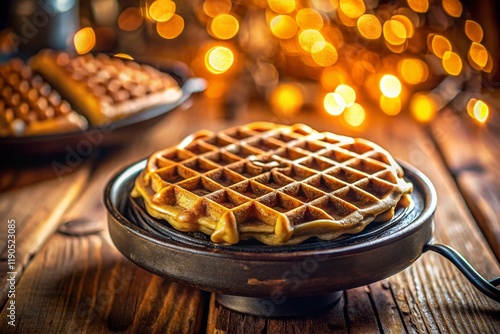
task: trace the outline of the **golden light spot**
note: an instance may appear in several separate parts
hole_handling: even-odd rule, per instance
[[[274,109],[279,111],[285,114],[290,115],[297,113],[302,108],[304,100],[303,95],[301,89],[297,85],[293,84],[281,84],[271,93],[271,104]]]
[[[393,116],[399,114],[401,110],[401,99],[398,97],[393,98],[389,98],[383,95],[381,95],[379,103],[382,110],[382,111],[388,115]]]
[[[357,21],[357,27],[360,33],[364,38],[371,39],[377,39],[381,36],[382,32],[382,26],[379,20],[375,15],[371,14],[363,14]]]
[[[203,9],[206,14],[211,17],[214,17],[221,14],[225,14],[229,13],[232,7],[232,4],[230,0],[205,0],[203,4]]]
[[[362,125],[365,120],[366,116],[366,113],[364,109],[360,104],[356,103],[355,103],[350,107],[346,108],[346,109],[343,114],[344,118],[344,119],[350,126],[357,127],[361,125]]]
[[[342,12],[344,14],[348,17],[353,19],[357,19],[358,18],[365,13],[366,9],[366,8],[365,4],[363,0],[339,0],[339,8]]]
[[[96,42],[96,38],[94,30],[90,27],[80,29],[78,32],[77,31],[74,37],[74,45],[76,50],[78,54],[84,54],[90,52],[94,47]]]
[[[298,25],[301,29],[311,29],[318,30],[322,29],[324,24],[323,19],[320,13],[314,9],[310,8],[305,8],[298,11],[296,17],[296,21]]]
[[[210,27],[212,34],[217,38],[225,40],[234,37],[237,33],[239,29],[239,23],[237,19],[233,16],[228,14],[222,14],[215,17],[212,21]]]
[[[353,18],[349,17],[339,8],[336,12],[341,24],[342,24],[347,27],[356,27],[357,22],[357,18]]]
[[[157,0],[153,2],[149,8],[149,16],[154,20],[159,22],[163,22],[167,21],[172,18],[176,10],[176,5],[173,1],[167,0]]]
[[[312,47],[315,43],[319,42],[324,41],[324,38],[321,33],[316,30],[311,29],[307,29],[302,31],[299,35],[299,43],[302,48],[307,52],[311,52]]]
[[[488,59],[486,64],[482,69],[483,71],[487,73],[491,73],[493,69],[493,62],[492,58],[490,54],[488,54]]]
[[[283,39],[287,39],[292,37],[298,32],[298,27],[296,21],[291,17],[287,15],[278,15],[272,19],[270,23],[271,31],[276,37]]]
[[[395,15],[390,19],[398,21],[404,25],[406,33],[406,38],[410,38],[413,37],[415,29],[413,24],[411,20],[406,16],[402,15]]]
[[[401,94],[402,88],[401,82],[400,81],[396,76],[387,74],[381,78],[379,86],[382,93],[384,95],[389,98],[393,98],[397,97]]]
[[[470,116],[480,122],[483,123],[486,121],[489,115],[489,109],[488,105],[481,100],[473,98],[471,98],[468,103],[467,106],[467,110]]]
[[[338,57],[337,51],[333,45],[327,42],[321,41],[314,44],[311,49],[311,53],[312,57],[317,64],[325,67],[333,65],[337,61]]]
[[[427,64],[419,59],[403,59],[399,64],[399,72],[404,81],[410,84],[416,84],[424,82],[428,79],[429,71]]]
[[[180,35],[184,28],[184,20],[180,15],[174,14],[171,19],[165,22],[157,22],[157,31],[160,36],[166,39],[173,39]]]
[[[443,55],[442,62],[443,67],[448,74],[456,76],[456,75],[461,74],[460,73],[462,69],[462,61],[458,54],[448,51]]]
[[[439,35],[434,35],[432,39],[431,46],[431,50],[437,57],[442,58],[446,52],[451,52],[452,48],[451,44],[448,39],[443,36]]]
[[[432,120],[435,116],[437,112],[437,104],[432,94],[417,93],[412,96],[410,103],[410,109],[411,113],[415,119],[421,122],[428,122]]]
[[[462,5],[460,1],[456,0],[442,0],[442,6],[446,13],[451,16],[457,18],[461,16],[462,12]]]
[[[469,52],[470,56],[470,57],[479,67],[483,68],[486,64],[488,60],[488,53],[484,46],[478,43],[474,42],[471,45]]]
[[[481,26],[476,22],[472,20],[467,20],[465,24],[465,32],[468,38],[472,41],[478,43],[480,43],[483,38],[483,30]]]
[[[287,39],[283,39],[279,41],[281,49],[286,53],[295,55],[301,53],[299,52],[303,51],[296,37],[295,37]]]
[[[143,17],[139,8],[135,7],[126,8],[119,16],[117,22],[119,28],[124,31],[133,31],[139,29],[143,22]]]
[[[407,49],[408,45],[408,40],[406,40],[403,44],[399,45],[397,45],[389,44],[386,40],[386,45],[389,50],[394,53],[402,53]]]
[[[323,105],[326,111],[330,114],[334,116],[337,116],[341,114],[344,110],[346,106],[345,102],[341,95],[335,92],[331,92],[326,94],[323,101]]]
[[[335,93],[337,93],[343,98],[346,107],[350,107],[351,106],[355,103],[356,99],[356,93],[354,89],[350,86],[346,84],[341,84],[335,89]]]
[[[118,53],[114,55],[114,57],[130,60],[134,60],[134,58],[128,54],[124,53]]]
[[[387,20],[383,26],[383,34],[385,39],[389,44],[396,45],[401,45],[405,42],[407,33],[404,25],[400,22],[396,20]]]
[[[211,72],[215,74],[220,74],[226,72],[232,65],[234,61],[234,56],[232,51],[228,48],[221,46],[215,46],[208,51],[205,56],[205,62],[207,69]]]
[[[429,3],[428,0],[407,0],[408,6],[414,11],[418,13],[423,13],[427,12],[429,7]]]
[[[321,75],[321,81],[322,87],[326,89],[328,91],[332,91],[339,85],[345,82],[346,75],[345,74],[342,68],[338,68],[328,67],[323,70],[323,71]]]
[[[292,12],[295,8],[296,5],[295,0],[268,0],[269,7],[274,11],[278,13],[284,14]]]

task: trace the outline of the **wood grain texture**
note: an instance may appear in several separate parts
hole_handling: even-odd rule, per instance
[[[55,234],[43,249],[37,255],[25,272],[17,286],[16,297],[17,313],[20,317],[17,323],[16,331],[30,333],[67,333],[80,332],[84,333],[123,332],[173,333],[199,333],[204,302],[200,291],[171,282],[144,271],[126,259],[100,235],[75,238]],[[0,315],[5,319],[6,309]]]
[[[64,213],[56,211],[56,221],[92,220],[103,226],[74,237],[55,233],[45,247],[34,256],[18,284],[19,318],[19,329],[28,332],[75,332],[102,333],[110,332],[227,333],[442,333],[500,333],[500,306],[479,293],[450,262],[436,254],[424,254],[406,270],[385,280],[347,291],[336,305],[326,311],[305,317],[278,319],[269,319],[236,313],[219,305],[214,296],[152,275],[136,266],[119,254],[113,245],[106,230],[105,211],[101,201],[104,186],[111,175],[126,165],[143,158],[161,148],[171,146],[189,134],[202,128],[214,131],[258,120],[282,122],[262,104],[253,104],[243,113],[230,120],[225,120],[218,105],[199,97],[190,109],[178,110],[163,120],[151,131],[122,148],[102,153],[91,172],[84,188],[72,202],[71,208]],[[441,146],[436,146],[435,137],[406,117],[382,117],[370,119],[372,126],[362,132],[350,131],[341,127],[336,119],[312,111],[306,112],[287,118],[286,123],[304,122],[319,130],[367,138],[386,148],[396,157],[417,167],[431,179],[438,194],[438,208],[436,214],[435,240],[458,249],[487,279],[500,275],[500,267],[479,230],[449,170],[449,161],[443,158]],[[32,224],[35,218],[21,216],[18,220]],[[5,204],[0,202],[5,213],[17,212]],[[54,214],[50,205],[46,209],[46,215]],[[5,320],[5,307],[0,315]]]
[[[493,132],[485,125],[481,126],[477,125],[466,115],[460,115],[450,109],[446,109],[439,116],[432,125],[431,133],[439,148],[467,204],[498,260],[500,260],[500,160],[499,155],[500,133]]]
[[[20,278],[31,257],[41,248],[57,227],[63,214],[73,202],[83,188],[89,177],[91,161],[87,161],[77,168],[74,172],[59,179],[53,175],[47,180],[36,181],[37,171],[30,168],[20,169],[13,173],[0,174],[2,182],[9,183],[13,190],[0,194],[0,216],[2,220],[0,224],[0,263],[3,263],[0,275],[0,305],[4,306],[7,296],[6,271],[7,247],[7,219],[14,219],[16,223],[16,251],[15,255],[16,261],[15,265],[18,279]],[[29,186],[24,185],[18,187],[18,179],[30,179]],[[13,178],[12,182],[6,181],[7,178]]]

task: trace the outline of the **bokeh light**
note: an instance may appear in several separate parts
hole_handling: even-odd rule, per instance
[[[356,91],[350,86],[346,84],[340,84],[335,90],[335,92],[339,94],[343,99],[346,107],[350,107],[351,106],[355,103],[356,99]]]
[[[413,85],[421,83],[426,81],[429,74],[429,70],[427,64],[421,60],[416,58],[411,58],[409,59],[405,59],[399,62],[399,72],[403,80],[409,84],[413,84]]]
[[[221,46],[215,46],[210,49],[206,54],[205,58],[205,62],[207,69],[211,72],[215,74],[220,74],[225,72],[233,65],[234,61],[234,54],[229,48]]]
[[[398,97],[390,98],[383,95],[381,95],[379,103],[381,108],[384,113],[388,115],[393,116],[399,114],[401,110],[401,99]]]
[[[298,26],[296,22],[293,18],[288,15],[278,15],[272,19],[270,23],[271,32],[277,37],[283,39],[287,39],[292,38],[296,34],[298,30]]]
[[[485,47],[479,43],[473,42],[471,45],[469,52],[470,58],[481,68],[483,68],[486,64],[489,58],[488,53]]]
[[[334,116],[337,116],[341,114],[344,110],[346,106],[345,102],[342,96],[336,92],[331,92],[326,94],[323,100],[323,105],[326,111],[330,114]]]
[[[445,71],[450,75],[455,76],[459,75],[462,69],[462,61],[459,55],[453,52],[448,51],[444,53],[442,60],[442,64]]]
[[[357,26],[358,30],[363,37],[369,39],[377,39],[381,36],[382,32],[382,26],[379,20],[375,15],[371,14],[363,14],[357,21]]]
[[[386,74],[381,78],[379,87],[383,95],[389,98],[394,98],[398,97],[401,93],[402,89],[402,86],[400,81],[396,76],[388,74]]]
[[[353,105],[345,109],[343,113],[344,121],[345,119],[346,123],[353,127],[357,127],[361,126],[364,122],[366,118],[366,113],[364,109],[360,104],[356,103],[353,104]]]
[[[301,29],[310,29],[319,30],[323,28],[323,19],[321,15],[317,10],[310,8],[305,8],[300,10],[299,10],[296,16],[296,21],[298,25]]]
[[[285,14],[292,12],[295,8],[296,5],[295,0],[268,0],[269,7],[274,11],[278,13]]]
[[[314,44],[318,42],[324,41],[324,38],[322,34],[316,30],[311,29],[307,29],[300,32],[299,37],[299,43],[300,45],[305,51],[310,52]]]
[[[180,15],[174,14],[168,21],[164,22],[158,22],[156,27],[158,34],[162,37],[166,39],[173,39],[179,36],[182,32],[184,28],[184,19]]]
[[[407,0],[408,6],[414,11],[418,13],[425,13],[427,12],[429,8],[429,4],[428,0]]]
[[[150,5],[149,10],[149,16],[154,20],[160,22],[165,22],[172,18],[175,13],[176,9],[176,5],[173,1],[169,0],[156,0]]]
[[[437,57],[442,58],[446,52],[448,52],[452,51],[452,47],[451,44],[447,38],[443,36],[439,35],[435,35],[432,37],[431,44],[431,50]]]
[[[280,85],[274,89],[271,95],[271,106],[276,110],[286,115],[292,115],[298,112],[303,107],[304,99],[302,91],[297,85],[289,83],[280,84]]]
[[[421,93],[417,93],[412,96],[410,103],[410,109],[411,113],[415,119],[421,122],[425,123],[431,121],[435,116],[437,112],[437,105],[436,98],[431,94]]]
[[[481,123],[484,123],[487,119],[489,115],[489,108],[487,104],[481,100],[474,98],[472,98],[468,101],[467,106],[467,110],[470,116],[475,119]]]
[[[402,45],[406,40],[407,35],[405,26],[399,21],[390,19],[386,21],[383,26],[383,34],[385,39],[389,44],[394,45]]]
[[[206,14],[211,17],[214,17],[218,15],[230,13],[232,6],[232,4],[230,0],[205,0],[203,4],[203,9]]]
[[[366,9],[365,2],[362,0],[339,0],[339,8],[342,13],[349,18],[354,19],[356,19],[365,14]]]
[[[239,23],[237,19],[233,16],[229,14],[222,14],[215,17],[212,21],[210,27],[212,33],[216,38],[226,40],[231,38],[235,36],[239,29]]]
[[[75,34],[74,38],[74,42],[75,50],[76,50],[78,54],[84,54],[90,52],[94,47],[96,42],[96,38],[94,30],[90,27],[86,27],[81,29]]]
[[[449,15],[456,18],[460,17],[462,13],[462,5],[460,1],[458,0],[442,0],[442,6],[445,12]]]
[[[470,40],[474,42],[479,43],[482,41],[483,37],[483,30],[481,26],[476,22],[472,20],[467,20],[465,24],[465,31],[466,35]]]
[[[139,8],[135,7],[128,7],[119,15],[117,23],[119,28],[124,31],[130,32],[138,29],[142,26],[144,19]]]
[[[134,58],[128,54],[124,53],[117,53],[113,56],[115,57],[124,59],[129,60],[134,60]]]
[[[327,42],[321,41],[314,44],[311,49],[311,53],[312,57],[317,64],[325,67],[333,65],[337,61],[338,57],[337,51],[333,45]]]

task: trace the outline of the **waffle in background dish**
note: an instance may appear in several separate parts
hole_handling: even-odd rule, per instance
[[[34,74],[31,68],[18,59],[14,59],[6,63],[0,65],[0,136],[28,136],[82,130],[87,128],[88,124],[85,118],[76,113],[67,101],[61,98],[60,94],[38,74]]]
[[[189,136],[177,146],[157,152],[150,157],[145,168],[138,176],[131,194],[133,198],[142,198],[146,210],[152,217],[166,221],[175,229],[186,232],[200,231],[210,236],[214,243],[236,244],[241,240],[254,238],[268,245],[296,244],[312,237],[317,237],[324,240],[332,240],[342,235],[359,233],[371,222],[383,223],[392,219],[397,205],[406,206],[410,203],[408,194],[412,191],[412,185],[403,179],[403,170],[388,152],[370,141],[342,136],[326,132],[318,132],[303,124],[288,126],[263,122],[258,122],[225,130],[217,133],[204,130]]]
[[[180,87],[172,77],[155,69],[150,66],[101,54],[96,55],[88,54],[81,56],[73,56],[65,52],[57,52],[50,50],[43,50],[30,59],[30,63],[34,71],[38,72],[48,81],[71,103],[74,108],[88,118],[89,122],[93,125],[100,125],[107,122],[123,118],[157,105],[170,103],[179,99],[182,94]]]

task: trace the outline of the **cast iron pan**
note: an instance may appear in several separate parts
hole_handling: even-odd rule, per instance
[[[73,151],[82,156],[96,148],[103,148],[122,144],[131,138],[157,123],[160,119],[188,100],[193,93],[204,91],[206,84],[202,78],[193,78],[190,70],[185,64],[177,62],[162,66],[158,69],[171,75],[179,84],[182,88],[182,95],[180,99],[172,103],[159,105],[148,109],[129,117],[100,126],[92,126],[84,131],[75,131],[57,134],[21,137],[6,137],[0,138],[0,154],[19,159],[27,158],[31,160],[35,157],[42,157],[72,154]]]
[[[312,239],[298,245],[274,247],[264,245],[254,241],[247,241],[234,245],[215,245],[200,233],[181,233],[149,217],[140,204],[129,196],[137,175],[146,166],[146,159],[128,167],[115,175],[109,182],[105,190],[104,199],[107,210],[110,235],[117,248],[134,263],[155,274],[207,291],[216,292],[219,303],[234,311],[263,316],[292,316],[312,313],[325,308],[337,301],[344,290],[369,284],[400,272],[412,264],[426,251],[434,251],[444,256],[457,266],[476,288],[495,301],[500,301],[499,277],[488,282],[478,274],[459,253],[447,246],[433,243],[434,214],[436,207],[436,192],[428,178],[412,166],[402,163],[406,178],[415,185],[412,195],[413,204],[407,209],[398,209],[393,219],[385,224],[371,223],[362,233],[331,241]]]

